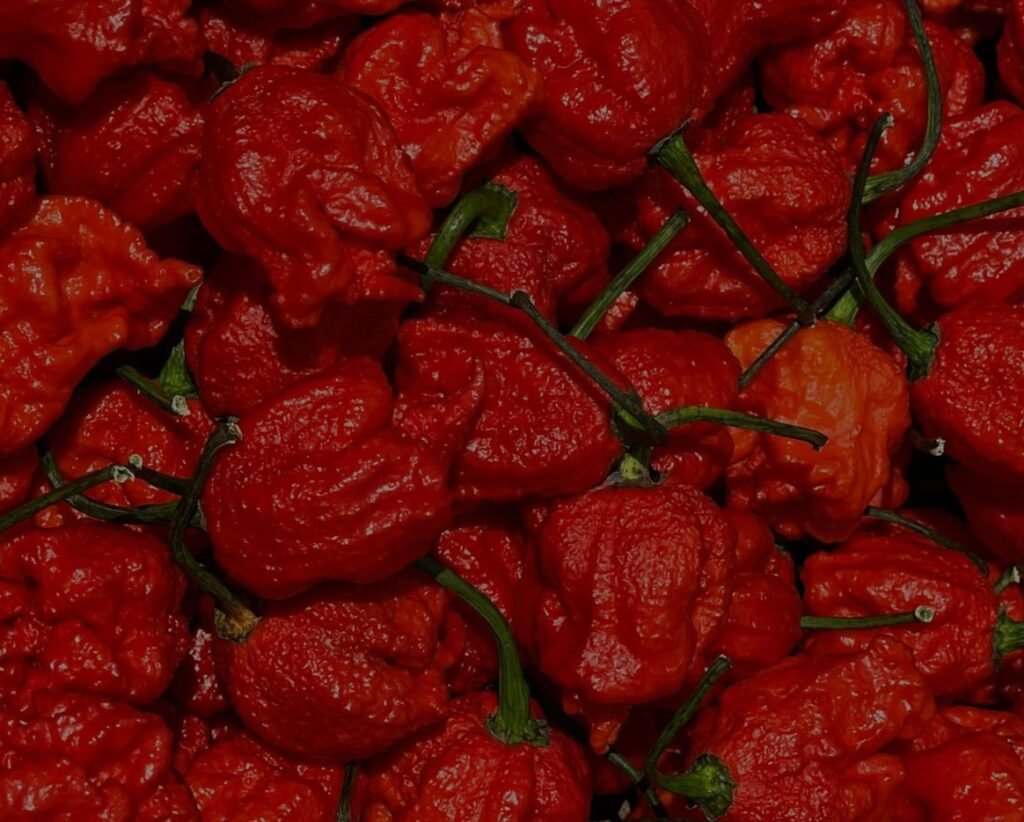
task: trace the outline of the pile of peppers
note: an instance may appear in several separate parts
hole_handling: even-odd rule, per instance
[[[12,0],[0,2],[0,819],[171,822],[575,822],[650,819],[821,822],[1024,820],[1024,315],[1024,0]]]

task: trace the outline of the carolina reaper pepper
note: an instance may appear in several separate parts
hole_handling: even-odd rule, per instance
[[[199,164],[204,117],[186,88],[151,71],[138,71],[126,78],[106,81],[86,103],[72,107],[41,90],[31,100],[30,115],[40,137],[42,171],[49,192],[88,196],[114,210],[120,217],[147,231],[193,211],[193,181]]]
[[[217,562],[234,580],[263,598],[282,598],[306,589],[318,581],[334,579],[365,582],[386,578],[429,550],[431,540],[445,527],[450,516],[447,466],[434,447],[392,424],[394,399],[380,366],[365,358],[352,358],[325,375],[301,382],[250,412],[241,419],[242,440],[218,461],[203,495],[202,505]]]
[[[362,15],[380,16],[389,13],[403,4],[401,0],[224,0],[222,5],[226,8],[246,17],[256,17],[283,28],[294,29],[302,29],[323,21],[345,16]]]
[[[407,301],[419,298],[419,287],[397,276],[393,253],[426,233],[431,215],[417,189],[412,169],[383,113],[372,100],[331,78],[280,66],[262,66],[245,74],[212,102],[207,119],[197,194],[197,210],[206,228],[225,249],[252,257],[262,266],[272,287],[271,306],[280,320],[295,328],[315,323],[328,301],[342,298],[351,303],[361,299]]]
[[[31,219],[9,235],[0,248],[0,455],[13,453],[40,436],[60,416],[77,382],[105,355],[118,348],[141,348],[157,343],[188,292],[199,280],[200,270],[174,260],[162,261],[147,249],[139,232],[91,200],[66,197],[41,197]]]
[[[0,81],[0,237],[11,226],[31,213],[33,203],[36,197],[35,175],[36,141],[26,116],[15,102],[4,82]]]
[[[492,153],[533,108],[540,92],[540,76],[514,53],[503,48],[500,26],[502,20],[485,7],[435,15],[416,12],[400,13],[370,26],[347,49],[337,76],[378,103],[386,115],[411,162],[420,191],[433,208],[446,204],[458,194],[465,172]]]
[[[959,466],[950,466],[947,470],[947,480],[962,506],[972,530],[993,555],[1011,563],[1024,562],[1024,482],[1013,482],[989,477]]]
[[[858,525],[865,507],[891,482],[894,458],[910,425],[907,383],[895,361],[863,335],[842,324],[826,321],[802,330],[766,364],[740,396],[740,407],[769,418],[801,424],[827,434],[830,440],[816,453],[805,443],[753,432],[733,431],[736,450],[727,477],[730,505],[761,515],[781,534],[792,539],[806,534],[828,543],[846,538]],[[784,330],[778,320],[763,320],[736,327],[725,340],[745,368]]]
[[[7,457],[0,458],[0,513],[12,508],[20,503],[29,495],[38,463],[35,448],[28,447]]]

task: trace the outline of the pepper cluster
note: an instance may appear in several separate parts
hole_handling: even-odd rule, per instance
[[[1024,460],[1024,0],[442,0],[3,0],[0,20],[0,819],[372,822],[649,819],[822,822],[1024,819]]]

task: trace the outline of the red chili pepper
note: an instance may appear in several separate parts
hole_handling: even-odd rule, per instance
[[[302,29],[326,20],[357,15],[369,15],[378,16],[386,14],[402,5],[402,0],[222,0],[222,5],[227,9],[235,11],[239,15],[267,21],[283,28],[294,29]]]
[[[972,530],[992,554],[1008,562],[1024,562],[1024,482],[1011,482],[982,475],[960,466],[952,466],[946,470],[950,486],[964,509]]]
[[[0,247],[0,379],[5,389],[0,400],[0,455],[12,454],[40,436],[61,414],[75,385],[103,356],[118,348],[143,348],[159,341],[190,288],[199,281],[200,270],[176,261],[162,261],[146,247],[139,232],[90,200],[65,197],[43,197],[30,221],[13,232]]]
[[[205,226],[225,249],[250,256],[264,268],[272,288],[271,304],[279,319],[294,328],[314,324],[331,300],[381,300],[408,301],[419,298],[419,287],[397,276],[393,253],[426,233],[430,214],[417,190],[411,167],[382,112],[370,99],[328,77],[279,66],[263,66],[246,73],[218,97],[208,111],[196,205]]]
[[[35,174],[36,142],[29,122],[10,94],[6,84],[0,81],[0,236],[21,219],[30,215],[36,196]]]
[[[448,203],[458,194],[463,176],[482,159],[492,154],[506,137],[532,112],[540,98],[540,76],[516,55],[503,47],[500,27],[502,20],[496,9],[484,6],[436,16],[425,13],[409,12],[389,17],[369,27],[348,47],[337,76],[378,103],[387,116],[411,162],[421,192],[433,208]]]
[[[0,458],[0,513],[15,507],[26,499],[31,491],[38,463],[36,452],[33,447],[28,447],[6,457]]]
[[[372,581],[386,578],[429,550],[431,540],[445,527],[450,516],[447,466],[433,448],[392,425],[393,396],[378,365],[364,358],[352,358],[325,375],[301,382],[241,418],[242,441],[220,459],[204,492],[202,505],[217,562],[234,580],[260,596],[277,599],[295,594],[322,580]]]

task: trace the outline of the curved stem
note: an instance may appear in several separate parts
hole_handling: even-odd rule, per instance
[[[168,538],[175,561],[200,590],[214,598],[220,611],[216,616],[216,628],[222,637],[235,642],[242,642],[256,626],[258,618],[232,591],[213,574],[202,566],[185,544],[186,529],[198,509],[199,499],[214,464],[216,455],[221,449],[238,441],[242,435],[234,422],[219,422],[207,440],[198,462],[187,492],[177,504],[171,524]]]
[[[919,606],[912,611],[885,615],[879,615],[863,617],[834,617],[807,615],[800,618],[800,627],[805,630],[850,630],[867,629],[915,623],[930,623],[934,618],[934,609],[924,606]]]
[[[825,434],[805,427],[768,419],[745,413],[701,406],[688,406],[672,409],[657,415],[657,420],[670,430],[682,425],[700,422],[712,422],[735,428],[752,430],[809,443],[815,450],[819,450],[827,443],[828,438]]]
[[[868,204],[901,187],[918,175],[930,160],[940,140],[943,115],[943,99],[937,68],[918,5],[916,0],[904,0],[908,19],[921,60],[926,82],[927,96],[927,124],[922,144],[912,161],[902,168],[870,177],[865,184],[860,202]]]
[[[48,493],[32,499],[0,516],[0,534],[48,507],[66,500],[92,488],[110,481],[122,483],[133,478],[133,472],[127,467],[120,465],[112,465],[102,469],[88,473],[79,478]]]
[[[519,658],[517,645],[508,622],[497,608],[483,593],[452,571],[431,558],[426,557],[414,562],[415,566],[464,601],[486,622],[494,634],[498,648],[499,666],[499,709],[490,722],[490,730],[499,739],[508,744],[528,743],[541,746],[548,744],[546,723],[533,718],[530,709],[530,695]]]
[[[700,171],[680,132],[676,132],[651,150],[655,160],[674,176],[691,194],[726,234],[743,256],[765,282],[790,305],[804,323],[811,322],[810,306],[789,287],[748,238],[728,211],[709,188]]]
[[[643,796],[656,818],[661,819],[668,819],[668,814],[653,788],[643,773],[637,768],[624,756],[613,749],[604,756],[609,762],[619,768],[633,783],[635,787]]]
[[[176,477],[145,466],[140,455],[133,454],[128,457],[128,465],[134,476],[152,486],[180,496],[187,492],[189,484],[189,480]]]
[[[509,189],[494,183],[485,183],[481,187],[462,196],[448,213],[429,248],[424,261],[428,266],[439,268],[443,267],[464,235],[474,226],[476,235],[501,240],[505,238],[508,224],[518,204],[518,196]]]
[[[625,292],[688,223],[690,218],[684,211],[678,210],[672,214],[662,227],[655,233],[647,244],[612,280],[602,293],[589,305],[570,332],[570,336],[583,340],[587,339],[597,325],[621,294]]]
[[[180,395],[168,396],[154,383],[142,375],[138,370],[131,366],[122,366],[116,369],[116,374],[137,389],[164,411],[175,416],[188,416],[190,412],[185,398]]]
[[[865,516],[899,526],[928,538],[946,548],[964,554],[978,567],[982,574],[988,575],[988,567],[984,560],[976,554],[958,542],[947,537],[920,522],[903,516],[893,511],[873,506],[869,506],[865,511]]]

